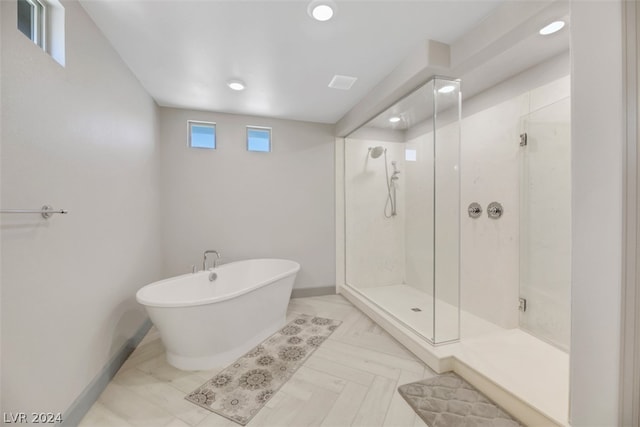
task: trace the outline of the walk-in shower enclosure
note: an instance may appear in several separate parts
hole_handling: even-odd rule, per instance
[[[452,79],[435,77],[347,136],[344,146],[345,172],[345,284],[434,345],[458,340],[460,336],[460,129],[461,106],[460,81]]]

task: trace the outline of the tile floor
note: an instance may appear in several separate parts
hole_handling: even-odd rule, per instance
[[[313,353],[296,373],[246,426],[323,426],[330,427],[353,426],[394,426],[403,427],[426,426],[397,392],[397,386],[435,376],[434,372],[341,296],[331,295],[318,297],[291,299],[288,311],[288,319],[298,314],[308,314],[342,320],[343,324]],[[166,363],[162,344],[156,331],[152,328],[139,346],[125,363],[81,422],[80,427],[122,427],[135,426],[176,427],[239,426],[233,422],[190,403],[183,397],[221,370],[224,366],[208,371],[186,372],[175,369]]]

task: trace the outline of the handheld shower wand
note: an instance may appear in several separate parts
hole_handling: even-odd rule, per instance
[[[386,182],[387,188],[387,197],[384,210],[384,217],[391,218],[397,215],[397,209],[396,202],[397,204],[396,184],[395,182],[399,179],[398,176],[400,172],[397,168],[396,161],[392,161],[391,164],[393,168],[393,172],[390,178],[389,174],[387,156],[387,149],[381,146],[374,147],[369,147],[368,155],[374,159],[378,158],[384,154]],[[389,207],[391,212],[387,213],[387,212]]]

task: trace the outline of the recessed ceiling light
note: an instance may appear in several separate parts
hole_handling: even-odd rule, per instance
[[[315,19],[319,21],[328,21],[334,16],[335,12],[336,6],[334,2],[330,0],[313,0],[309,5],[307,10],[309,15]]]
[[[394,123],[400,122],[401,118],[397,116],[392,116],[394,117],[389,118],[389,122]]]
[[[438,90],[439,93],[443,93],[443,94],[452,92],[455,90],[455,86],[453,85],[446,85],[439,89]]]
[[[236,91],[240,91],[245,90],[246,86],[244,82],[240,80],[229,80],[227,83],[228,87]]]
[[[559,21],[555,21],[547,25],[541,29],[539,30],[539,34],[542,35],[549,35],[554,33],[560,30],[565,26],[565,22],[560,20]]]

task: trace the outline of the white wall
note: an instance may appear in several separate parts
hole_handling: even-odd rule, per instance
[[[162,164],[161,182],[164,261],[169,276],[188,272],[194,263],[201,268],[203,250],[215,249],[221,252],[224,262],[261,257],[275,257],[293,259],[302,265],[294,285],[295,289],[335,287],[334,152],[333,126],[320,124],[166,108],[160,108],[161,126]],[[187,138],[187,120],[211,121],[217,124],[217,150],[189,149]],[[246,125],[272,126],[272,153],[247,152],[246,147]]]
[[[3,103],[1,102],[2,98],[2,71],[1,60],[3,52],[3,44],[0,39],[0,190],[2,186],[2,119]],[[2,384],[3,377],[2,374],[2,330],[3,332],[2,323],[2,275],[0,271],[0,384]],[[2,33],[3,24],[2,13],[2,7],[0,7],[0,36]],[[3,408],[2,403],[2,388],[0,385],[0,410]],[[2,251],[2,244],[0,244],[0,267],[1,269]],[[0,210],[2,207],[2,200],[0,196]],[[0,226],[1,224],[1,218],[0,220]]]
[[[141,326],[147,316],[133,298],[138,288],[161,277],[159,224],[157,107],[77,2],[64,2],[66,13],[66,67],[62,67],[16,29],[16,1],[2,1],[1,123],[2,127],[1,204],[4,209],[38,208],[45,203],[70,210],[68,215],[57,215],[46,221],[35,215],[2,215],[2,411],[25,412],[64,412],[116,352]]]
[[[397,215],[391,218],[385,217],[385,207],[388,197],[385,168],[385,155],[373,159],[369,154],[369,147],[382,146],[387,150],[386,157],[389,177],[393,171],[390,161],[396,161],[399,169],[404,170],[404,143],[388,142],[376,139],[360,139],[346,138],[345,143],[345,163],[346,267],[346,279],[347,283],[358,288],[404,284],[405,280],[404,262],[405,258],[405,229],[404,177],[401,173],[397,186]],[[390,207],[387,206],[386,215],[390,215]]]
[[[624,168],[623,102],[622,13],[620,1],[596,2],[573,1],[571,13],[572,95],[572,283],[570,380],[571,394],[571,425],[576,426],[619,426],[620,351],[621,315],[623,186]]]
[[[540,76],[556,77],[556,64],[551,62],[533,70],[538,76],[520,75],[463,103],[463,112],[471,110],[472,114],[464,114],[462,125],[461,256],[461,297],[463,309],[506,328],[518,328],[519,266],[519,216],[520,156],[519,137],[522,117],[569,95],[569,77],[554,80],[538,87]],[[504,209],[504,215],[498,220],[487,219],[486,209],[489,203],[494,201],[501,203]],[[472,219],[465,212],[471,202],[479,202],[484,210],[481,218]]]
[[[404,172],[406,204],[407,209],[404,233],[406,241],[406,257],[405,261],[406,279],[408,285],[433,296],[434,268],[434,222],[433,218],[434,200],[434,167],[433,132],[429,132],[407,140],[404,148],[408,150],[416,150],[416,161],[405,161],[406,174]]]
[[[528,93],[493,106],[463,119],[462,126],[462,151],[461,228],[461,303],[463,309],[503,327],[514,328],[518,326],[517,302],[518,298],[518,152],[518,126],[520,117],[528,112]],[[487,206],[494,201],[501,203],[505,212],[499,220],[487,218]],[[476,219],[470,218],[465,211],[471,202],[478,202],[483,208],[482,216]]]

